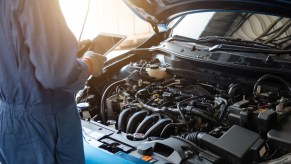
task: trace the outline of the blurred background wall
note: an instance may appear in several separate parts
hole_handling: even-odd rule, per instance
[[[82,35],[81,40],[89,39],[93,39],[97,35],[102,32],[112,33],[119,34],[127,35],[128,37],[126,41],[127,44],[132,45],[137,44],[154,33],[150,25],[133,14],[133,12],[124,4],[122,0],[59,0],[61,7],[67,23],[69,27],[78,40],[79,38],[84,21],[86,13],[88,8],[88,4],[90,3],[88,15]]]

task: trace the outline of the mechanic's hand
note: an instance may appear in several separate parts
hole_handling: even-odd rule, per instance
[[[98,54],[91,51],[88,51],[83,55],[82,60],[87,64],[88,68],[88,74],[93,76],[96,77],[100,75],[104,65],[104,63],[107,59],[106,57]]]

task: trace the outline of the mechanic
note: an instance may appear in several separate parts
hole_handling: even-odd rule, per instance
[[[1,0],[0,3],[0,164],[16,164],[71,163],[84,163],[84,153],[83,149],[81,125],[74,99],[74,93],[83,88],[88,75],[98,76],[102,69],[106,58],[91,52],[86,52],[82,59],[77,59],[78,44],[75,37],[68,28],[66,24],[57,0]]]

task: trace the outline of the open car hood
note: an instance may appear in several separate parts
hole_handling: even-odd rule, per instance
[[[291,11],[291,1],[281,0],[266,1],[256,0],[123,0],[134,12],[138,16],[142,19],[147,21],[151,23],[160,24],[165,24],[171,20],[181,15],[193,12],[201,11],[218,10],[229,10],[236,11],[234,10],[253,12],[263,13],[287,17],[291,17],[291,13],[287,11]]]

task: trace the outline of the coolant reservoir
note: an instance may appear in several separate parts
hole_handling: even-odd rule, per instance
[[[168,75],[166,71],[166,68],[160,67],[158,66],[160,65],[155,64],[151,64],[148,69],[147,67],[146,70],[149,76],[155,78],[159,79],[163,79],[167,77],[168,77]]]

